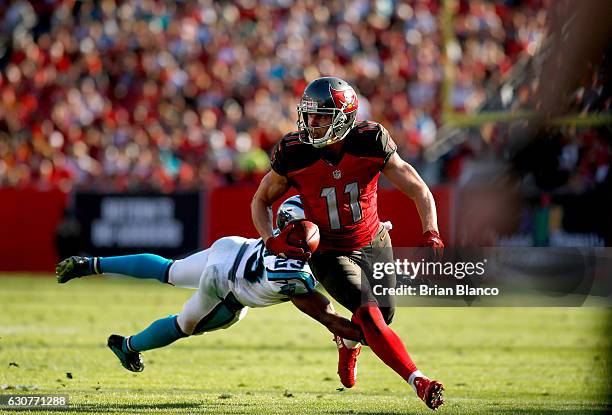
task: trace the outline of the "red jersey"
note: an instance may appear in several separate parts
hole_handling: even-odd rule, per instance
[[[300,135],[306,132],[295,132],[285,135],[276,145],[273,152],[271,164],[274,171],[286,177],[299,193],[304,209],[306,218],[318,225],[321,237],[319,250],[349,251],[356,250],[370,243],[380,226],[377,210],[377,186],[380,173],[391,156],[396,150],[396,146],[386,129],[378,123],[367,121],[357,123],[344,139],[341,157],[335,163],[325,159],[325,148],[317,148],[300,140]]]

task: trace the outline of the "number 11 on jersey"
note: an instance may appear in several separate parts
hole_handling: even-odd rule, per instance
[[[330,226],[331,229],[340,229],[341,225],[340,220],[340,216],[338,208],[338,202],[336,188],[334,187],[326,187],[321,190],[320,197],[325,198],[326,202]],[[357,181],[346,184],[344,190],[344,194],[347,194],[349,198],[349,204],[352,216],[352,222],[355,223],[362,219],[362,211],[359,202],[359,189]]]

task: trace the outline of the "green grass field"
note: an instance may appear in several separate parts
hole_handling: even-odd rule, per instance
[[[0,277],[0,374],[1,394],[20,393],[68,394],[70,408],[60,413],[266,414],[270,413],[379,414],[431,414],[409,387],[366,348],[360,357],[358,385],[352,390],[342,390],[336,374],[336,351],[329,332],[288,304],[250,311],[243,321],[229,329],[184,339],[164,349],[145,352],[146,371],[136,374],[124,370],[104,342],[110,333],[131,334],[147,326],[154,319],[179,312],[190,291],[148,282],[95,278],[76,280],[60,287],[52,277]],[[439,412],[453,414],[600,414],[611,412],[609,360],[611,338],[607,330],[612,314],[608,308],[400,308],[392,326],[404,340],[414,360],[425,373],[446,383],[446,403]]]

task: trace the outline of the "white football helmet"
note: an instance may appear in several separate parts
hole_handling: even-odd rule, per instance
[[[296,220],[305,219],[305,215],[300,197],[296,195],[288,198],[278,207],[276,222],[278,229],[282,231],[287,224],[291,222]]]

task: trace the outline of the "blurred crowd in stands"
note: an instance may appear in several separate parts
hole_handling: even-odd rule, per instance
[[[257,180],[268,169],[270,149],[281,136],[295,128],[296,104],[307,82],[322,75],[337,75],[352,83],[361,94],[359,118],[379,121],[389,129],[405,159],[419,160],[423,149],[435,141],[441,126],[445,68],[453,68],[453,87],[448,93],[451,110],[473,112],[483,104],[491,85],[499,85],[517,61],[535,55],[546,36],[547,11],[553,0],[457,1],[448,12],[438,0],[396,1],[339,1],[241,0],[229,2],[140,0],[56,1],[41,2],[7,1],[0,6],[0,186],[77,187],[100,190],[154,190],[171,191]],[[601,92],[605,74],[593,69],[587,82],[576,91],[572,109],[578,112],[611,105]],[[598,152],[583,163],[596,179],[598,169],[592,166],[591,159],[603,159]],[[517,105],[530,98],[528,89],[517,91]],[[572,147],[564,153],[568,161],[577,150]],[[599,139],[586,133],[579,141]]]
[[[609,50],[596,64],[589,67],[574,88],[558,102],[562,114],[569,114],[577,123],[562,118],[553,123],[536,126],[537,120],[497,123],[491,122],[464,130],[466,140],[449,152],[445,159],[442,177],[446,180],[467,182],[471,179],[464,169],[464,164],[472,160],[483,160],[492,159],[513,165],[519,175],[529,180],[527,188],[532,194],[538,191],[579,194],[591,190],[608,179],[612,162],[612,136],[610,128],[610,121],[612,98],[612,50]],[[519,82],[514,88],[513,97],[506,102],[498,99],[499,108],[512,112],[533,109],[537,104],[534,98],[536,91],[535,86]],[[594,116],[607,116],[608,120],[596,125],[580,124],[580,118],[587,115]],[[499,95],[503,95],[506,87],[501,86]]]

